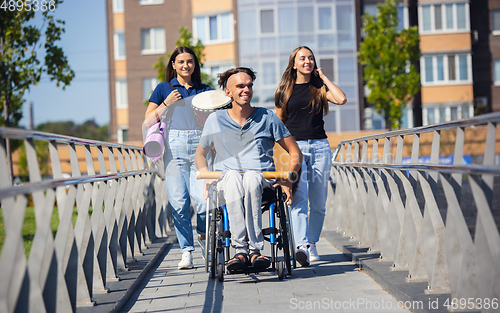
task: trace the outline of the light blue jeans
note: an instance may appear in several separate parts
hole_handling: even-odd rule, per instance
[[[325,208],[328,191],[328,180],[332,164],[332,153],[327,139],[318,139],[316,140],[299,140],[297,143],[303,155],[302,171],[298,187],[293,197],[293,201],[291,207],[291,215],[295,242],[297,246],[311,242],[316,243],[319,239],[323,225],[325,216]]]
[[[206,201],[203,196],[204,181],[196,179],[195,175],[197,170],[194,162],[194,158],[201,134],[201,131],[195,130],[169,130],[164,156],[165,166],[167,192],[169,201],[171,205],[175,229],[179,244],[182,252],[193,251],[194,247],[193,233],[191,219],[191,198],[194,200],[197,217],[197,233],[204,235],[206,230]]]
[[[231,234],[231,244],[237,253],[247,253],[258,252],[264,248],[264,238],[262,232],[262,213],[261,209],[263,189],[272,185],[270,181],[266,180],[261,173],[254,171],[248,171],[242,176],[239,171],[231,170],[226,173],[223,178],[218,184],[218,188],[223,191],[225,204],[228,212],[229,226]]]

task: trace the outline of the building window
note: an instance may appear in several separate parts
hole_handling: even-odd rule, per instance
[[[123,13],[124,11],[124,0],[113,0],[112,3],[113,13]]]
[[[142,54],[161,54],[166,52],[165,39],[165,32],[163,28],[152,28],[146,29],[141,30],[142,44]]]
[[[319,60],[319,64],[318,67],[321,67],[324,74],[333,82],[335,82],[335,74],[334,59],[332,58],[322,58]]]
[[[117,142],[119,143],[123,143],[128,141],[128,129],[124,128],[118,128],[117,133]]]
[[[140,0],[139,3],[141,5],[150,5],[163,4],[164,2],[164,0]]]
[[[470,27],[469,7],[468,3],[453,3],[449,4],[444,4],[424,5],[420,6],[420,33],[432,33],[436,32],[440,33],[445,32],[455,32],[468,31]]]
[[[298,14],[298,31],[302,33],[303,32],[313,32],[315,23],[314,16],[314,9],[315,8],[307,6],[309,7],[299,7],[297,8]]]
[[[398,17],[399,23],[397,27],[398,30],[402,30],[409,27],[408,8],[404,6],[398,6]]]
[[[337,12],[336,16],[338,35],[338,46],[342,48],[353,48],[355,43],[354,36],[354,14],[353,7],[349,5],[337,5]]]
[[[127,109],[128,107],[128,99],[127,88],[127,84],[126,80],[122,79],[118,79],[115,84],[116,102],[116,108],[119,109]]]
[[[238,13],[239,22],[238,20],[238,35],[242,38],[253,37],[257,35],[257,25],[256,23],[257,19],[256,10],[243,10]]]
[[[280,34],[294,34],[295,32],[295,19],[294,8],[290,7],[286,7],[284,8],[278,8],[278,30]]]
[[[460,106],[449,106],[431,107],[427,107],[423,109],[423,122],[424,126],[429,125],[448,122],[462,119],[466,119],[472,116],[473,112],[473,105],[464,105]]]
[[[332,15],[332,8],[330,7],[318,7],[318,26],[319,30],[330,30],[333,28]]]
[[[496,9],[498,10],[493,10],[491,11],[492,17],[492,27],[493,35],[500,35],[500,9]]]
[[[155,88],[159,82],[158,79],[153,77],[154,78],[144,78],[143,81],[143,99],[145,100],[149,100],[150,96],[151,96],[152,92]]]
[[[498,86],[500,86],[500,60],[494,60],[494,84]]]
[[[126,58],[125,41],[125,36],[123,32],[124,31],[118,31],[114,33],[114,54],[115,60],[123,60]]]
[[[203,67],[201,70],[208,75],[209,75],[217,81],[218,79],[218,74],[222,73],[231,68],[235,68],[233,63],[221,63],[211,62],[209,63],[205,63]]]
[[[398,26],[396,27],[398,30],[402,30],[409,27],[408,7],[404,6],[399,6],[397,7],[398,11],[398,14],[397,14],[399,22]],[[363,8],[363,12],[366,14],[367,13],[375,17],[376,18],[378,14],[377,4],[373,3],[366,3]]]
[[[459,54],[455,55],[448,55],[426,56],[422,57],[421,61],[423,64],[423,72],[421,76],[422,85],[438,85],[471,82],[471,74],[472,70],[471,65],[471,59],[470,54]]]
[[[265,34],[268,33],[274,33],[274,11],[272,10],[261,10],[260,15],[261,19],[260,21],[261,29],[261,33]]]
[[[276,73],[276,66],[275,62],[263,62],[262,67],[263,78],[262,76],[263,82],[262,80],[263,85],[275,85],[278,83]]]
[[[200,40],[204,44],[208,44],[228,42],[232,42],[234,37],[233,32],[233,17],[232,13],[225,13],[212,16],[203,16],[195,17],[193,20],[194,37]]]

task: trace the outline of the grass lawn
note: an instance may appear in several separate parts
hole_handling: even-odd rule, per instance
[[[36,225],[34,209],[33,207],[27,207],[22,232],[24,243],[25,253],[28,258],[36,230]],[[59,215],[57,207],[54,207],[51,222],[51,228],[53,233],[54,239],[56,234],[59,223]],[[3,244],[5,240],[5,229],[3,217],[3,212],[0,207],[0,251],[2,251]],[[73,223],[73,227],[76,222],[77,216],[77,208],[75,207],[73,211],[73,215],[72,217]],[[93,213],[92,212],[92,207],[89,208],[89,214]]]

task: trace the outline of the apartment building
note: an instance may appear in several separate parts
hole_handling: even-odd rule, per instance
[[[500,111],[500,1],[496,0],[488,0],[488,7],[487,14],[482,21],[486,21],[487,31],[481,39],[486,37],[488,42],[489,47],[488,51],[491,56],[488,60],[487,72],[486,75],[489,79],[487,83],[491,88],[489,93],[491,96],[491,106],[492,111]],[[488,95],[488,89],[485,93]]]
[[[421,56],[422,112],[423,125],[432,124],[474,116],[474,101],[472,55],[470,12],[470,2],[458,0],[448,1],[419,0],[419,24]]]
[[[358,32],[356,4],[354,0],[312,0],[308,1],[300,0],[267,0],[263,1],[245,0],[236,0],[237,15],[238,47],[239,64],[253,68],[258,72],[254,90],[254,101],[257,105],[274,109],[274,92],[288,63],[291,51],[298,46],[304,45],[310,47],[314,53],[319,66],[328,77],[346,93],[349,102],[342,106],[331,105],[329,114],[325,116],[325,129],[330,132],[335,131],[352,131],[361,129],[361,108],[358,76],[359,70],[357,60],[357,36]]]
[[[191,25],[191,1],[161,0],[107,0],[107,9],[109,77],[111,107],[110,116],[111,141],[121,142],[142,145],[142,125],[146,108],[144,101],[149,95],[157,83],[157,73],[153,66],[159,57],[172,50],[179,35],[178,29],[180,25]]]
[[[218,74],[236,66],[238,58],[237,55],[237,38],[235,9],[233,0],[219,0],[215,1],[199,0],[191,0],[192,10],[192,25],[190,25],[194,38],[200,39],[205,47],[204,52],[204,65],[202,70],[216,79]]]
[[[107,0],[108,45],[110,100],[110,132],[112,141],[142,145],[142,125],[146,108],[145,103],[152,91],[158,83],[157,72],[153,67],[159,57],[171,52],[175,47],[175,43],[179,36],[179,26],[185,26],[205,43],[205,65],[203,70],[215,77],[217,73],[235,65],[237,59],[236,55],[233,6],[233,0],[208,1],[204,0],[181,1],[171,0]]]
[[[383,117],[375,114],[365,102],[362,70],[356,59],[361,41],[361,17],[363,13],[376,14],[376,5],[384,0],[195,0],[185,1],[163,0],[108,0],[108,34],[111,110],[110,132],[112,141],[142,144],[142,120],[146,107],[144,103],[158,82],[153,65],[159,57],[173,50],[179,35],[179,26],[186,26],[205,46],[203,71],[216,78],[218,73],[235,66],[248,66],[257,71],[253,104],[274,109],[273,95],[288,61],[290,52],[299,45],[310,46],[325,74],[347,94],[348,102],[343,106],[332,106],[324,121],[327,131],[339,132],[363,129],[385,129]],[[500,110],[500,0],[403,0],[398,3],[400,28],[418,24],[421,38],[421,91],[403,112],[402,129],[464,118],[483,112]]]
[[[422,125],[427,125],[465,118],[473,116],[477,107],[483,107],[477,113],[493,110],[495,101],[491,98],[491,57],[490,44],[487,39],[494,36],[489,34],[488,16],[490,11],[486,0],[471,1],[467,0],[420,0],[398,2],[399,14],[401,23],[400,27],[407,27],[413,25],[419,25],[421,58],[420,62],[421,84],[421,91],[418,96],[421,103]],[[414,103],[409,103],[403,117],[402,128],[417,126],[413,123]],[[364,0],[363,11],[372,14],[376,14],[376,3],[381,1]],[[414,9],[417,16],[413,24],[411,9]],[[379,116],[374,118],[379,124],[383,123],[383,119]],[[499,6],[499,1],[488,1],[494,2]],[[477,34],[482,31],[481,36]]]
[[[110,126],[111,140],[138,144],[142,142],[142,123],[146,107],[144,102],[158,82],[153,65],[160,56],[173,50],[179,34],[178,26],[185,26],[191,31],[194,37],[201,40],[205,47],[204,66],[201,70],[216,78],[218,73],[235,66],[248,66],[257,71],[253,104],[274,109],[273,95],[288,61],[289,53],[299,45],[309,46],[315,53],[319,65],[330,79],[345,91],[349,102],[343,106],[331,106],[330,113],[325,118],[327,131],[340,131],[359,130],[361,126],[361,112],[359,70],[356,57],[359,28],[355,0],[268,0],[264,1],[236,0],[198,0],[184,1],[162,0],[108,0],[108,37],[110,78],[111,117]]]

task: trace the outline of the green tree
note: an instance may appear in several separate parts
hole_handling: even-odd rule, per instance
[[[176,41],[176,47],[185,46],[193,50],[195,54],[199,61],[201,69],[203,67],[204,53],[203,54],[204,46],[199,39],[195,41],[190,31],[186,27],[180,26],[179,29],[180,37]],[[158,72],[157,79],[161,82],[165,81],[166,75],[166,64],[169,60],[172,54],[170,53],[163,56],[159,57],[157,61],[154,65],[154,67]],[[215,82],[214,78],[207,74],[203,72],[201,72],[202,83],[210,86],[215,89]],[[146,99],[145,103],[147,104],[150,102]]]
[[[99,126],[93,119],[90,119],[81,124],[76,124],[72,121],[50,122],[43,123],[38,125],[36,129],[40,131],[82,138],[86,139],[104,141],[108,141],[108,125]]]
[[[400,31],[396,28],[399,24],[397,13],[396,0],[386,0],[384,4],[379,4],[377,18],[367,13],[363,17],[363,25],[364,37],[358,55],[359,61],[364,67],[364,78],[370,91],[367,101],[374,103],[375,111],[385,116],[386,126],[390,129],[400,128],[401,124],[402,112],[406,105],[418,91],[420,87],[420,74],[415,67],[420,57],[418,28],[414,26]]]
[[[37,11],[32,3],[30,8],[22,2],[22,6],[18,6],[22,1],[14,1],[15,6],[8,1],[0,17],[0,68],[1,102],[3,106],[0,123],[6,126],[17,126],[19,121],[22,116],[21,109],[23,102],[22,97],[31,85],[35,85],[40,81],[42,74],[47,74],[52,81],[56,81],[58,87],[61,83],[63,89],[70,83],[74,76],[74,72],[70,68],[67,58],[62,49],[57,44],[64,32],[64,21],[54,19],[54,12],[64,0],[54,0],[46,3],[44,11],[39,2]],[[36,25],[35,14],[42,14],[41,25]],[[40,60],[39,55],[44,54],[44,61]]]
[[[0,18],[0,80],[1,92],[0,103],[2,107],[0,111],[0,124],[9,127],[17,125],[22,116],[23,95],[29,89],[31,85],[35,85],[40,81],[42,74],[47,74],[51,81],[55,81],[58,87],[61,83],[63,89],[69,85],[75,74],[69,66],[67,58],[62,49],[57,44],[64,32],[64,21],[54,19],[54,12],[64,0],[53,0],[42,3],[40,0],[37,4],[21,1],[6,1],[2,2]],[[8,159],[9,176],[12,178],[11,145],[8,138],[5,142]],[[41,25],[36,25],[35,14],[41,15]],[[45,56],[42,62],[39,58],[39,54]]]

